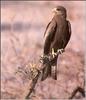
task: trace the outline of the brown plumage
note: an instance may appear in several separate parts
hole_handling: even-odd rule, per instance
[[[44,49],[44,55],[47,55],[51,52],[52,48],[53,48],[56,53],[58,49],[64,49],[68,43],[69,40],[71,35],[71,27],[70,23],[66,18],[66,10],[65,8],[61,6],[58,6],[53,10],[55,14],[54,15],[54,16],[50,23],[48,24],[44,34],[45,38]],[[42,78],[42,80],[46,79],[48,75],[50,75],[55,79],[57,79],[57,71],[56,66],[57,68],[56,63],[57,65],[57,59],[55,59],[53,66],[44,69],[42,75],[43,73]],[[54,67],[55,71],[53,74],[52,69],[54,66],[55,68]]]

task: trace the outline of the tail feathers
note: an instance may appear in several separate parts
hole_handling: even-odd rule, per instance
[[[55,65],[56,66],[52,66],[51,71],[51,77],[56,80],[57,80],[57,66]]]
[[[43,69],[41,81],[43,81],[49,76],[50,76],[55,80],[57,80],[57,66],[51,66],[53,67],[49,66],[47,67],[46,67]]]
[[[51,66],[47,66],[49,67],[46,67],[43,69],[41,81],[43,81],[49,76],[51,76]]]

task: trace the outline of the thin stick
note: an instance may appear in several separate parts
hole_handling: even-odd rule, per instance
[[[37,75],[32,81],[32,85],[28,94],[25,98],[25,99],[29,99],[30,96],[34,89],[37,82],[40,75],[40,73],[39,71]]]
[[[31,94],[33,91],[37,82],[40,75],[41,75],[41,71],[46,67],[49,67],[51,65],[52,66],[54,59],[58,58],[57,57],[60,53],[61,52],[57,52],[54,56],[55,57],[51,57],[54,55],[50,54],[52,55],[49,55],[48,59],[50,60],[43,65],[42,63],[40,70],[39,68],[38,73],[36,76],[32,81],[31,87],[29,91],[29,92],[25,98],[25,99],[29,99]],[[69,99],[73,99],[78,91],[82,94],[83,97],[85,97],[85,92],[83,88],[79,87],[77,87],[72,93],[70,97],[69,98]]]
[[[32,81],[31,87],[29,91],[29,92],[25,98],[25,99],[29,99],[31,94],[33,91],[37,82],[42,70],[46,67],[49,67],[51,63],[51,67],[52,65],[52,63],[55,58],[61,53],[59,52],[57,52],[53,58],[52,56],[54,55],[50,54],[48,58],[49,60],[49,62],[46,62],[43,66],[43,63],[41,67],[38,71],[38,74],[36,76]]]
[[[85,97],[85,93],[84,88],[78,87],[72,92],[72,93],[70,97],[69,98],[69,99],[73,99],[73,96],[74,98],[78,91],[79,92],[81,93],[83,97]]]

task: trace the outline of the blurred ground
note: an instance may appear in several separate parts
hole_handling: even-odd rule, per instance
[[[62,5],[67,8],[68,14],[68,18],[71,23],[72,29],[72,34],[71,39],[68,45],[67,45],[65,53],[59,56],[57,67],[58,67],[58,75],[57,73],[58,78],[57,81],[53,80],[54,79],[49,78],[42,82],[39,81],[36,87],[35,92],[31,97],[32,98],[36,100],[40,100],[44,98],[55,99],[59,98],[57,99],[67,98],[71,95],[72,91],[78,86],[84,87],[84,52],[85,30],[85,1],[63,1],[35,1],[37,2],[29,1],[30,2],[22,1],[23,2],[17,1],[12,2],[14,1],[7,2],[9,1],[5,1],[1,2],[1,94],[2,98],[6,99],[6,98],[10,99],[15,98],[24,98],[24,95],[27,90],[28,84],[29,84],[29,80],[24,78],[20,78],[22,77],[18,75],[15,75],[15,71],[16,71],[18,67],[23,67],[27,64],[32,62],[38,64],[39,57],[42,53],[43,49],[43,34],[45,30],[46,26],[51,19],[52,18],[52,14],[51,10],[57,5]],[[80,100],[83,98],[81,96]]]

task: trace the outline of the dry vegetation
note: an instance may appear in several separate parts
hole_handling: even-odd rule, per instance
[[[46,1],[28,2],[22,1],[24,2],[2,2],[1,5],[1,56],[1,98],[7,99],[18,98],[24,98],[25,94],[28,90],[30,82],[30,80],[26,77],[21,74],[15,74],[15,72],[18,68],[19,67],[24,68],[27,64],[32,63],[34,63],[38,65],[39,61],[39,57],[42,53],[43,49],[43,34],[45,30],[47,23],[51,20],[52,16],[51,10],[57,5],[63,5],[67,8],[68,12],[68,19],[70,20],[72,27],[72,34],[71,39],[68,45],[67,46],[66,50],[63,54],[59,56],[59,58],[57,62],[58,71],[57,78],[58,76],[57,81],[53,80],[54,79],[48,78],[42,82],[39,80],[33,93],[31,97],[35,100],[40,100],[44,98],[54,99],[54,98],[58,99],[67,98],[71,95],[72,91],[78,86],[84,88],[84,77],[85,79],[84,72],[84,44],[85,38],[84,40],[85,28],[85,2],[77,1],[78,2],[72,1],[68,2],[58,1]],[[75,98],[79,98],[83,99],[83,98],[79,92]]]

